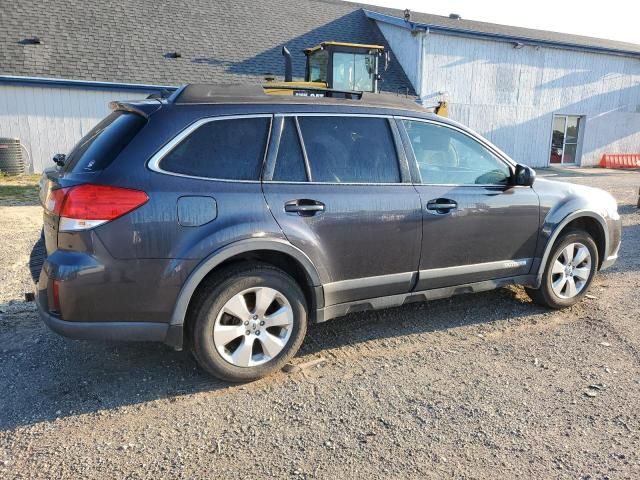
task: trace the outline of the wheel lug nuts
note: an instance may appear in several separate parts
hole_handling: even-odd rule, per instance
[[[258,318],[258,315],[254,315],[253,318],[255,320],[259,319]]]
[[[258,336],[260,335],[260,330],[258,330],[254,333]]]
[[[248,320],[244,322],[244,325],[247,326],[249,325],[249,321]]]
[[[260,321],[260,326],[264,326],[265,325],[265,321]]]
[[[251,331],[250,333],[250,330],[246,330],[246,335],[250,335]]]

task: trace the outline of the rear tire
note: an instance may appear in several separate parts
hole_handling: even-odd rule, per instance
[[[194,309],[191,333],[191,346],[194,356],[201,367],[212,375],[229,382],[246,382],[256,380],[282,368],[289,359],[297,353],[307,331],[307,308],[304,294],[295,280],[282,270],[263,264],[246,264],[222,271],[210,285],[205,288]]]
[[[35,284],[37,284],[39,279],[43,264],[47,257],[44,235],[43,229],[41,230],[41,234],[39,239],[34,245],[30,254],[29,267],[32,279]]]
[[[550,308],[557,309],[567,308],[577,303],[585,296],[594,277],[599,263],[597,247],[593,239],[587,232],[580,230],[573,230],[561,236],[554,245],[547,261],[543,275],[540,289],[524,288],[534,303]]]

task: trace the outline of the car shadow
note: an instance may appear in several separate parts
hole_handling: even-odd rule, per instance
[[[20,303],[27,311],[5,312],[0,317],[0,388],[3,392],[0,402],[0,431],[9,430],[24,425],[52,421],[56,418],[124,408],[158,400],[174,401],[181,396],[205,391],[209,392],[242,387],[215,379],[199,368],[188,352],[176,352],[161,344],[139,343],[110,343],[69,340],[49,332],[41,323],[32,304]],[[295,362],[326,349],[356,344],[375,339],[391,338],[450,329],[469,325],[516,319],[521,316],[542,315],[546,311],[518,298],[512,289],[502,289],[496,291],[404,306],[386,310],[353,314],[321,324],[310,326],[307,337]],[[268,377],[258,382],[273,382]]]
[[[161,344],[141,343],[108,343],[69,340],[48,331],[39,319],[33,303],[13,302],[0,306],[0,404],[0,431],[69,416],[126,408],[158,400],[173,402],[181,396],[201,392],[223,391],[241,387],[215,379],[199,368],[188,352],[176,352]],[[309,326],[307,337],[294,363],[336,348],[353,346],[374,340],[397,338],[440,331],[450,331],[471,325],[492,324],[502,321],[517,322],[525,316],[529,321],[546,316],[548,311],[530,303],[519,288],[503,288],[495,291],[457,296],[448,299],[412,304],[380,311],[355,313],[323,323]],[[640,269],[637,251],[640,225],[634,224],[623,227],[623,243],[619,261],[609,272],[615,273]],[[283,377],[284,373],[258,382],[274,382]]]

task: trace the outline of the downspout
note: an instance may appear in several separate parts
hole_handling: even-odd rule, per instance
[[[414,31],[419,38],[418,45],[419,45],[418,52],[416,79],[416,92],[418,96],[417,103],[423,106],[423,88],[425,84],[424,60],[425,50],[425,43],[426,37],[429,32],[428,26],[425,28],[416,28]]]

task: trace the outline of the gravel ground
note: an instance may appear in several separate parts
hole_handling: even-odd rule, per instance
[[[37,239],[41,213],[36,206],[0,206],[0,376],[0,478],[234,478],[257,477],[298,478],[640,478],[640,212],[635,206],[640,173],[575,170],[567,172],[545,172],[561,180],[600,186],[617,197],[624,222],[622,257],[615,267],[597,276],[588,299],[560,313],[533,306],[519,287],[376,312],[358,314],[311,327],[307,341],[294,363],[303,368],[242,386],[232,386],[212,379],[199,370],[189,355],[160,345],[95,343],[67,340],[47,331],[38,319],[33,304],[20,301],[31,288],[26,263],[31,244]]]

